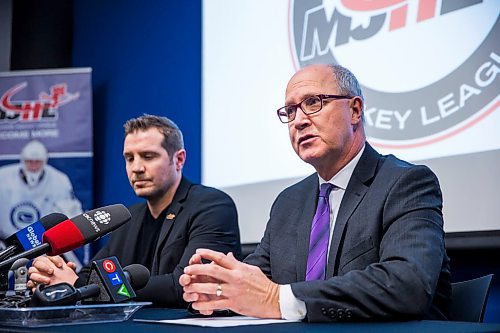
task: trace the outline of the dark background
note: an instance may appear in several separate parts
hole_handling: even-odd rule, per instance
[[[83,67],[91,67],[93,84],[94,146],[94,199],[95,207],[116,203],[129,205],[138,201],[128,183],[122,158],[123,124],[126,120],[147,113],[167,116],[178,124],[184,134],[187,156],[184,174],[194,182],[201,181],[201,88],[202,0],[177,1],[159,0],[144,1],[48,0],[12,0],[12,20],[10,70]],[[500,322],[500,243],[488,248],[473,246],[463,250],[454,246],[447,251],[451,259],[453,281],[460,281],[491,273],[495,275],[484,322]]]

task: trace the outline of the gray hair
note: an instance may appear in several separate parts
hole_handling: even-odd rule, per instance
[[[342,95],[353,96],[359,96],[364,104],[364,99],[363,94],[361,88],[357,79],[351,71],[344,67],[336,64],[333,64],[328,66],[331,68],[340,91],[338,92]]]
[[[138,131],[145,131],[151,128],[156,128],[163,134],[164,138],[162,142],[162,145],[168,153],[171,159],[176,151],[184,148],[183,136],[178,126],[174,122],[167,118],[148,114],[144,114],[144,115],[136,118],[130,119],[124,124],[124,132],[125,136]]]

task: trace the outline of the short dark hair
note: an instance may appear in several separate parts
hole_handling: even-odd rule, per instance
[[[168,153],[171,159],[176,151],[184,148],[183,136],[178,126],[169,118],[146,114],[142,115],[142,116],[128,120],[124,125],[124,131],[125,137],[129,134],[139,131],[145,131],[151,128],[157,128],[164,137],[162,145]]]

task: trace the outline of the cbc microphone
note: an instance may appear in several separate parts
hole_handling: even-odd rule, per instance
[[[42,245],[42,234],[47,230],[68,219],[66,215],[59,213],[52,213],[41,218],[40,221],[35,222],[20,230],[8,237],[5,241],[7,247],[0,254],[0,260],[3,260],[11,256],[36,247]]]
[[[14,256],[0,263],[0,271],[7,269],[19,258],[26,258],[31,259],[44,254],[53,255],[58,255],[77,248],[83,245],[91,242],[103,236],[119,227],[131,219],[130,213],[126,207],[120,204],[116,204],[95,209],[64,221],[58,224],[44,233],[42,237],[43,244],[37,247]]]

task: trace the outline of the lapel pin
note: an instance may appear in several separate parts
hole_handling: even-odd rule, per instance
[[[175,218],[175,214],[171,213],[169,213],[166,217],[167,220],[173,220]]]

